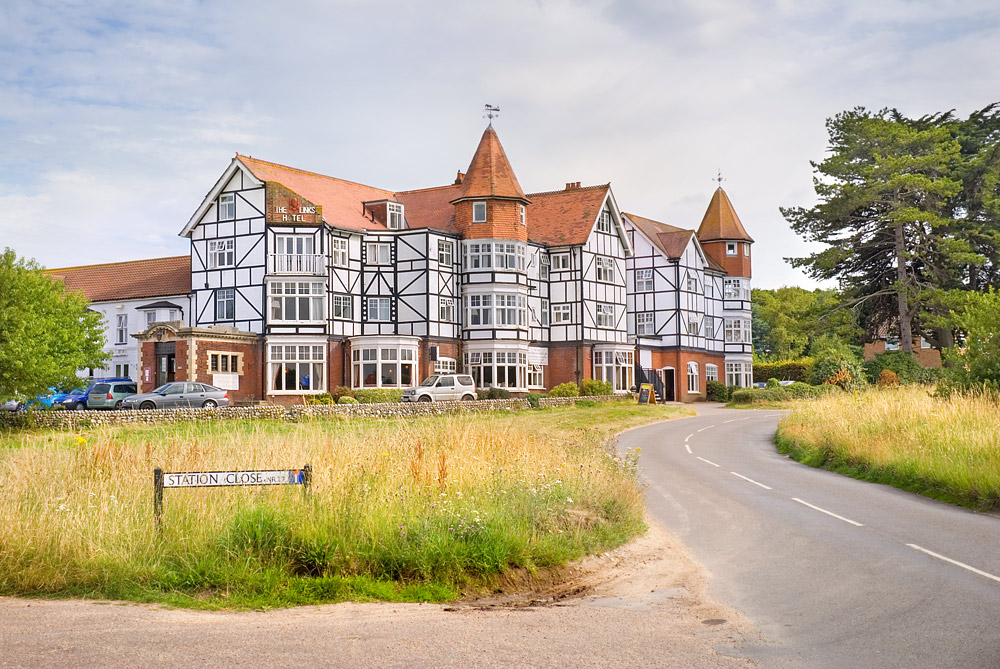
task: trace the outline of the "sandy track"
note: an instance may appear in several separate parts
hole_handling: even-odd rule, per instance
[[[675,538],[650,521],[651,531],[632,543],[565,569],[557,581],[494,597],[448,605],[412,604],[342,604],[248,613],[171,610],[156,606],[87,601],[44,601],[0,597],[0,666],[249,666],[456,667],[596,667],[600,666],[751,667],[751,661],[718,655],[713,646],[737,647],[746,640],[758,641],[752,627],[731,610],[711,601],[706,594],[706,575]]]

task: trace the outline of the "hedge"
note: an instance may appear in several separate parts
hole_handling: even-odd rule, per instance
[[[794,360],[771,362],[754,361],[753,366],[753,376],[754,382],[765,382],[771,378],[803,382],[809,382],[813,372],[814,360],[807,357]]]

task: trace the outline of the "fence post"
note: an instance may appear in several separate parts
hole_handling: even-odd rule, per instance
[[[163,472],[161,468],[157,467],[153,473],[154,494],[153,503],[154,515],[157,527],[157,529],[162,529],[163,484]]]
[[[311,465],[307,463],[303,468],[303,490],[305,495],[309,495],[310,491],[311,482],[312,476],[312,470]]]

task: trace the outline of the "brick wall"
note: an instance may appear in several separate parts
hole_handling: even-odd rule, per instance
[[[551,388],[562,383],[571,382],[579,384],[582,380],[592,378],[592,347],[588,345],[567,345],[563,346],[551,344],[549,349],[545,383],[547,388]]]
[[[718,376],[720,381],[725,382],[724,355],[684,350],[652,350],[651,355],[651,367],[654,371],[666,367],[672,367],[674,371],[674,397],[675,401],[688,402],[701,401],[706,398],[706,364],[715,364],[718,368]],[[688,392],[687,362],[694,362],[698,364],[699,390],[696,394]]]
[[[202,339],[192,340],[195,352],[194,360],[195,364],[192,380],[213,385],[215,380],[210,367],[210,352],[242,354],[242,361],[238,389],[229,391],[230,402],[260,400],[264,398],[264,375],[263,342],[217,341]]]
[[[463,201],[455,204],[455,222],[456,226],[466,239],[507,239],[527,242],[527,226],[520,224],[520,202],[514,201],[488,199],[484,198],[476,201],[487,201],[487,221],[483,223],[472,223],[473,201]],[[531,207],[527,204],[527,217],[531,216]]]

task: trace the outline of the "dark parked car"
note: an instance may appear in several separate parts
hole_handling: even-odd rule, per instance
[[[211,408],[219,406],[224,407],[229,405],[228,391],[207,384],[187,382],[173,382],[162,385],[151,392],[131,396],[124,399],[121,404],[121,409],[167,409],[197,407]]]

